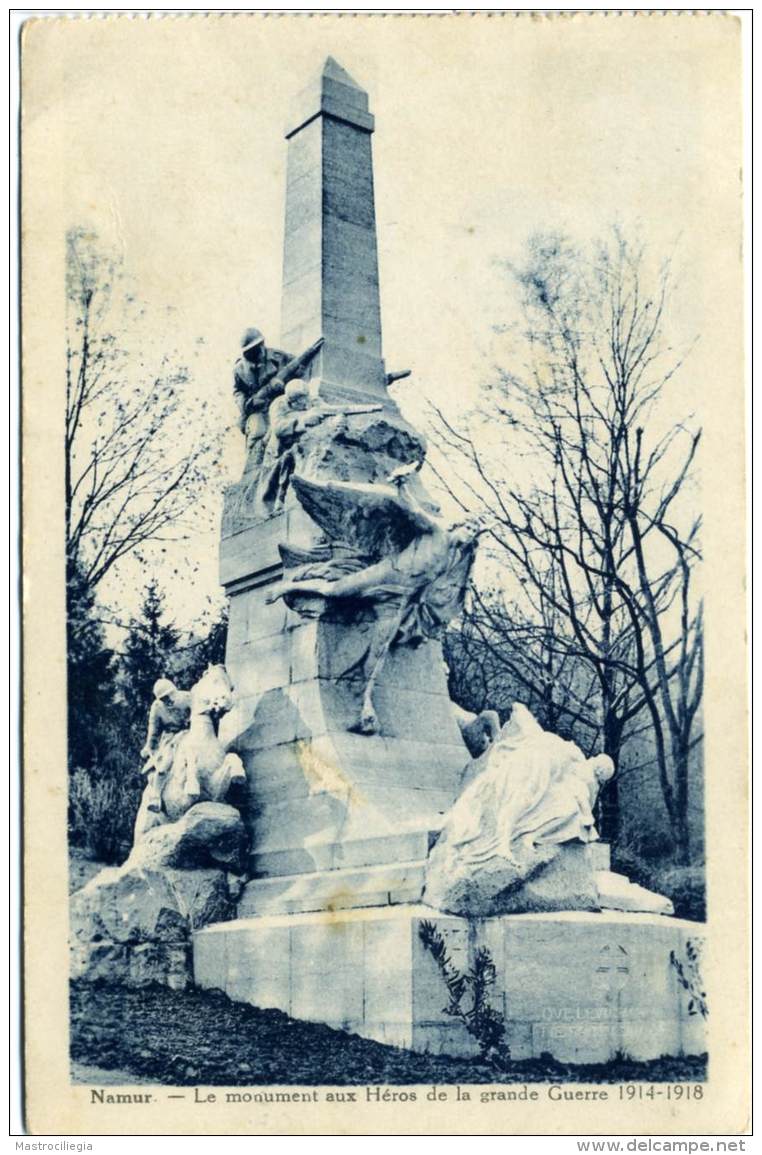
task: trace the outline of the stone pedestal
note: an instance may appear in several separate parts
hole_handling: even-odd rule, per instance
[[[423,859],[429,830],[439,830],[443,815],[457,796],[461,773],[469,758],[449,698],[439,642],[397,649],[390,656],[375,693],[381,733],[369,737],[348,730],[358,711],[359,689],[356,681],[346,674],[368,643],[362,623],[343,624],[339,621],[306,621],[281,605],[267,606],[263,597],[267,587],[254,587],[232,597],[226,664],[236,685],[237,705],[224,724],[223,737],[232,739],[248,773],[248,801],[244,814],[249,824],[253,854],[249,869],[257,876],[285,875],[321,869],[332,845],[378,839],[371,863],[400,863],[397,835],[418,833],[424,838]]]
[[[338,617],[309,620],[286,608],[282,601],[267,605],[267,596],[282,573],[277,545],[285,540],[293,547],[312,545],[317,530],[305,513],[292,500],[282,512],[225,534],[221,546],[221,579],[231,600],[225,665],[235,683],[236,705],[221,723],[220,736],[240,753],[248,777],[248,800],[244,810],[253,849],[249,872],[261,878],[318,870],[333,845],[378,838],[374,863],[400,863],[395,839],[398,834],[427,834],[440,828],[442,818],[458,794],[462,771],[469,759],[448,692],[440,642],[430,640],[418,646],[394,647],[374,691],[381,732],[373,736],[350,732],[349,727],[358,714],[361,685],[351,671],[367,647],[372,622],[355,613],[350,621]],[[390,840],[388,854],[383,853],[384,840]]]
[[[367,829],[364,837],[346,838],[339,841],[312,841],[303,848],[269,853],[254,851],[252,861],[264,875],[246,884],[238,908],[239,917],[342,910],[347,908],[405,904],[436,901],[427,891],[427,858],[438,833],[435,825],[404,830],[406,823],[400,819],[395,831],[380,836]],[[539,912],[567,909],[574,902],[574,910],[596,910],[613,905],[601,898],[597,884],[600,877],[609,877],[609,846],[600,842],[587,845],[578,844],[561,847],[555,862],[502,899],[504,913],[529,910]],[[614,903],[615,909],[629,909]]]
[[[224,990],[232,999],[281,1010],[298,1019],[319,1022],[408,1049],[464,1056],[478,1054],[478,1047],[462,1026],[446,1014],[447,990],[435,962],[420,940],[421,921],[432,921],[444,937],[451,960],[459,970],[467,970],[479,945],[488,948],[498,972],[492,1003],[504,1015],[512,1058],[523,1059],[549,1053],[559,1060],[578,1063],[606,1062],[620,1052],[640,1061],[670,1055],[701,1053],[705,1049],[701,1016],[688,1014],[688,997],[678,983],[670,952],[683,959],[687,940],[699,938],[702,929],[691,922],[647,914],[572,912],[510,915],[478,921],[443,915],[419,904],[250,918],[205,928],[194,936],[194,977],[200,987]]]

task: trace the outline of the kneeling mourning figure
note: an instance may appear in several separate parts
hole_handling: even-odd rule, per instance
[[[509,720],[483,754],[465,770],[465,788],[449,812],[428,860],[424,900],[433,907],[457,914],[491,915],[533,910],[596,910],[604,908],[672,913],[670,900],[649,892],[606,869],[596,869],[595,856],[578,852],[599,840],[593,813],[600,788],[615,774],[614,764],[607,754],[586,758],[577,745],[543,729],[524,705],[515,704]]]

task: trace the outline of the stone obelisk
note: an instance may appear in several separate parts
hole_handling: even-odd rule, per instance
[[[283,278],[281,343],[284,349],[302,349],[322,335],[324,342],[316,368],[323,382],[323,394],[330,399],[368,397],[387,403],[382,345],[371,141],[374,125],[366,92],[329,56],[319,78],[300,95],[289,131]]]
[[[392,648],[374,693],[380,728],[374,735],[353,732],[351,722],[358,709],[358,686],[347,673],[358,666],[373,634],[374,611],[367,610],[344,622],[328,615],[312,621],[268,599],[283,574],[282,551],[312,548],[322,537],[290,489],[281,507],[271,510],[249,505],[252,472],[227,492],[221,548],[221,579],[231,601],[226,665],[236,685],[237,708],[225,721],[225,734],[244,760],[250,785],[246,814],[252,841],[251,871],[255,876],[241,903],[242,914],[356,905],[420,896],[428,839],[457,793],[460,774],[468,759],[448,691],[440,641]],[[315,476],[383,483],[395,467],[424,456],[423,440],[403,419],[387,391],[382,353],[371,144],[372,123],[367,93],[330,57],[318,78],[298,99],[298,110],[287,133],[288,150],[281,347],[294,355],[322,336],[323,345],[309,372],[324,403],[374,406],[379,412],[348,418],[348,428],[316,456]]]

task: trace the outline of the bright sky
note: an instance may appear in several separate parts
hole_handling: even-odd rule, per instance
[[[227,16],[64,21],[27,45],[30,64],[26,130],[31,143],[50,147],[51,171],[65,174],[60,196],[64,224],[86,224],[118,247],[152,322],[144,337],[144,354],[172,347],[188,351],[199,392],[209,396],[223,426],[232,424],[231,369],[242,329],[255,323],[274,344],[278,341],[286,148],[283,133],[291,100],[332,55],[368,90],[375,119],[374,159],[384,345],[388,368],[413,368],[397,397],[414,422],[426,395],[454,410],[470,406],[497,355],[493,328],[511,314],[499,259],[516,257],[534,230],[565,230],[582,241],[615,221],[639,230],[656,254],[675,252],[682,296],[670,320],[678,346],[701,336],[688,369],[675,384],[669,403],[680,416],[720,382],[728,359],[737,365],[737,329],[715,323],[718,306],[736,300],[740,213],[737,21],[723,16],[603,16],[480,16],[447,17]],[[216,592],[217,532],[195,537],[181,552],[202,567],[182,592],[179,617],[190,621]],[[240,465],[238,434],[228,435],[231,479]]]

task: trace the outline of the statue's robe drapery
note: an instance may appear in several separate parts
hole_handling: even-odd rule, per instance
[[[522,839],[533,844],[568,841],[575,838],[590,842],[595,836],[589,793],[583,781],[573,774],[573,768],[583,769],[586,760],[581,750],[575,744],[543,730],[526,708],[515,706],[511,720],[484,758],[484,768],[467,786],[449,813],[442,834],[466,864],[476,865],[497,856],[513,861]]]

